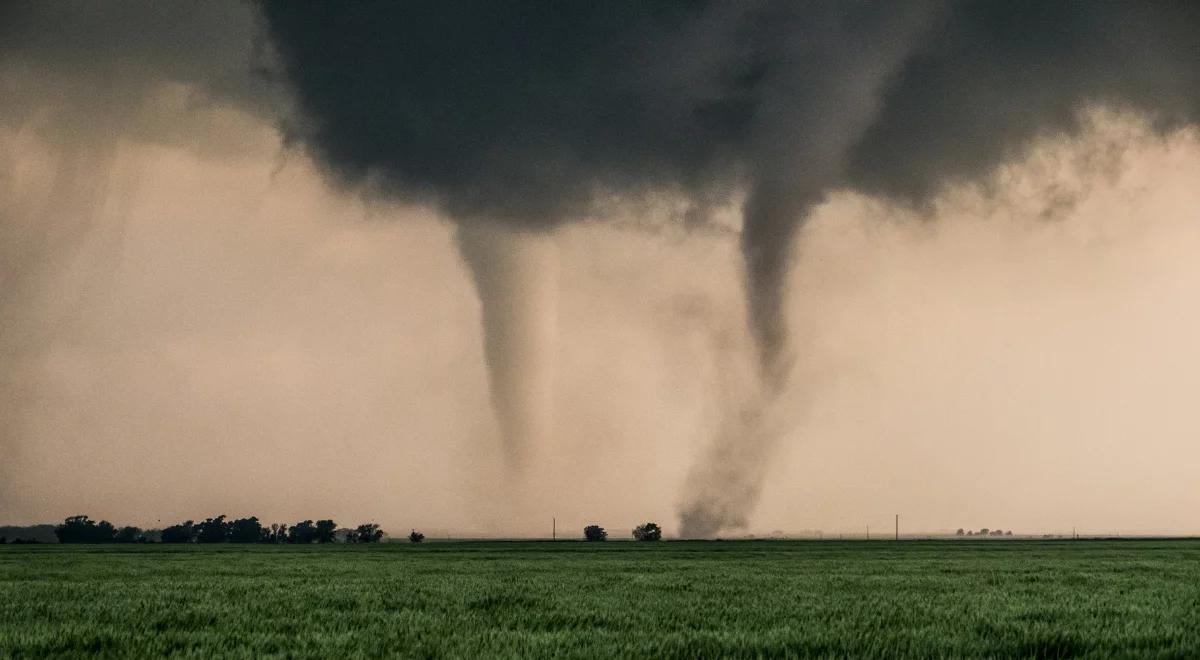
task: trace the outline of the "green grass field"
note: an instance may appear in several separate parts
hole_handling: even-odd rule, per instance
[[[773,656],[822,657],[1200,657],[1200,541],[688,542],[584,544],[580,542],[438,543],[367,546],[0,546],[0,656],[158,655],[229,656],[389,656],[750,657]]]

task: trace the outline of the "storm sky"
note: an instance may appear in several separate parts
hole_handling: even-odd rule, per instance
[[[762,3],[471,3],[0,3],[0,520],[50,521],[78,513],[147,526],[222,513],[278,520],[322,517],[470,533],[539,534],[551,516],[579,528],[592,521],[619,530],[649,518],[687,535],[884,527],[897,511],[913,531],[989,526],[1028,531],[1198,532],[1199,492],[1191,486],[1200,430],[1188,397],[1200,384],[1199,311],[1200,251],[1200,9],[1188,3]]]

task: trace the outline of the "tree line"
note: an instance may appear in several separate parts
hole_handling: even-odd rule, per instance
[[[339,529],[333,520],[305,520],[292,525],[278,524],[264,525],[254,516],[232,520],[223,515],[197,522],[190,520],[158,530],[143,530],[134,526],[118,527],[105,520],[95,521],[83,514],[66,518],[63,523],[55,526],[54,532],[60,543],[145,543],[158,541],[164,543],[263,543],[267,544],[358,543],[375,543],[382,540],[384,533],[376,523],[364,523],[352,529]],[[424,537],[414,530],[409,540],[414,540],[416,536]]]
[[[965,530],[962,528],[956,529],[956,536],[1012,536],[1012,531],[1009,530],[982,528],[977,532],[970,530]]]
[[[60,543],[150,543],[157,542],[174,544],[249,543],[272,544],[379,543],[385,535],[377,523],[364,523],[352,529],[338,527],[332,519],[306,520],[291,525],[278,523],[265,525],[255,516],[230,520],[223,514],[198,522],[189,520],[157,530],[143,530],[135,526],[116,526],[106,520],[95,521],[84,515],[69,516],[54,528],[54,533]],[[659,541],[663,531],[656,523],[648,522],[635,527],[631,534],[637,541]],[[607,530],[592,523],[584,528],[584,540],[589,541],[605,541],[608,537]],[[426,537],[414,529],[407,537],[411,543],[421,543]]]

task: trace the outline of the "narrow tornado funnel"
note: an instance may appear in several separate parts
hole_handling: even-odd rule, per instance
[[[557,345],[557,310],[558,264],[556,247],[551,236],[485,223],[459,226],[457,235],[460,251],[474,280],[480,301],[484,356],[486,361],[492,402],[510,470],[523,471],[550,442],[553,427],[555,364]]]

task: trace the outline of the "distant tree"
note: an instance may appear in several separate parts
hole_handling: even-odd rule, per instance
[[[55,533],[60,543],[88,543],[95,534],[95,522],[90,520],[87,515],[78,515],[65,518],[63,523],[55,527]],[[19,537],[13,541],[20,541]]]
[[[315,527],[315,535],[314,540],[318,543],[332,543],[335,539],[335,533],[337,526],[333,520],[317,520]]]
[[[964,536],[965,533],[963,528],[958,528],[956,531],[956,535],[959,536]]]
[[[118,543],[132,543],[139,542],[143,538],[141,529],[134,526],[125,526],[118,530],[114,537],[114,541]]]
[[[315,537],[315,526],[312,520],[304,520],[291,526],[288,532],[288,543],[299,544],[307,544],[312,543]]]
[[[195,526],[195,541],[198,543],[221,543],[227,541],[229,537],[230,524],[226,521],[226,516],[221,515],[214,518],[209,518]]]
[[[660,527],[656,523],[648,522],[634,528],[632,534],[635,540],[642,541],[657,541],[661,539],[662,532]]]
[[[379,542],[382,538],[384,533],[380,528],[378,524],[372,523],[360,524],[349,536],[348,534],[347,541],[357,543],[372,543]]]
[[[415,544],[420,543],[425,539],[425,535],[413,529],[408,537],[410,542]]]
[[[230,542],[241,543],[254,543],[262,540],[264,530],[257,517],[251,516],[251,517],[235,520],[228,524],[227,533],[227,537]]]
[[[98,523],[89,519],[87,515],[79,515],[66,518],[63,523],[55,527],[54,532],[60,543],[103,543],[112,542],[116,534],[116,530],[112,524],[103,520]]]
[[[301,521],[292,525],[292,528],[288,529],[288,540],[289,544],[309,544],[317,540],[317,526],[311,521]]]
[[[263,527],[259,542],[266,543],[283,543],[287,542],[287,524],[274,523],[267,527]]]
[[[196,527],[190,519],[180,524],[170,526],[163,529],[161,533],[161,543],[190,543],[194,541],[196,536]]]
[[[607,534],[606,530],[598,525],[593,524],[585,527],[584,532],[585,540],[594,542],[605,541],[607,538]]]
[[[988,536],[989,532],[989,528],[981,528],[978,533],[978,535]]]
[[[1012,536],[1012,532],[1011,530],[1007,530],[1005,533],[1005,536]]]

